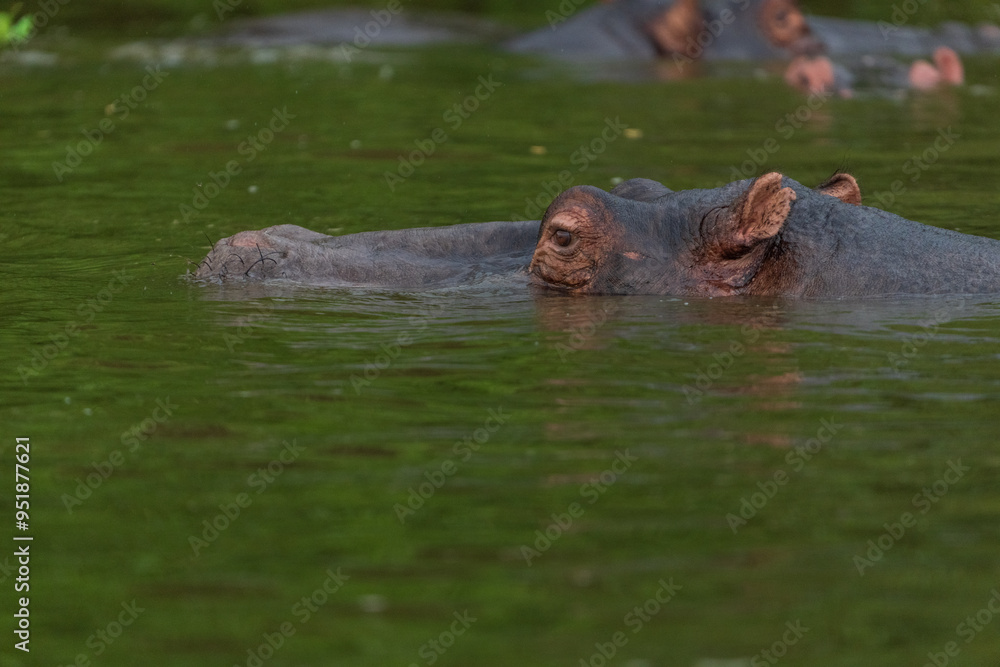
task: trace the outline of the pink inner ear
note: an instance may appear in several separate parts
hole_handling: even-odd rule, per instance
[[[860,188],[855,178],[849,174],[843,173],[838,173],[823,183],[816,187],[816,191],[822,194],[839,199],[843,202],[854,205],[862,205],[862,198]]]
[[[643,256],[639,253],[630,251],[623,253],[623,256],[629,259],[636,260],[640,260]]]
[[[772,172],[756,179],[744,196],[736,202],[734,213],[736,218],[736,233],[743,245],[750,246],[776,235],[784,224],[791,210],[791,204],[797,197],[791,188],[781,187],[782,175],[776,172]]]

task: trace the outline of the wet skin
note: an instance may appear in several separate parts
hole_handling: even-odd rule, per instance
[[[444,227],[368,232],[339,236],[328,236],[294,225],[279,225],[256,231],[243,232],[219,241],[200,265],[194,277],[227,281],[244,280],[285,279],[313,285],[435,288],[475,283],[498,276],[526,280],[526,270],[537,238],[539,223],[535,221],[474,223]]]
[[[856,180],[840,173],[813,191],[774,172],[754,180],[739,181],[716,189],[673,192],[661,184],[643,179],[628,180],[609,193],[590,186],[573,187],[556,198],[541,221],[477,223],[445,227],[327,236],[288,224],[240,234],[219,241],[198,268],[195,278],[222,280],[286,279],[307,284],[425,289],[489,282],[523,286],[529,284],[575,294],[658,294],[684,296],[764,295],[802,297],[847,297],[901,294],[1000,293],[1000,242],[923,225],[862,204]]]
[[[915,223],[879,209],[862,206],[856,182],[847,174],[838,175],[817,193],[775,172],[753,180],[739,181],[717,189],[667,193],[648,201],[629,200],[583,185],[564,192],[549,206],[529,272],[536,284],[575,293],[711,296],[754,295],[836,298],[902,294],[1000,293],[1000,242]]]

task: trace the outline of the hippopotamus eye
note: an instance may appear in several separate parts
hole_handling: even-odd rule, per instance
[[[573,236],[571,232],[564,230],[558,230],[553,235],[553,239],[555,240],[556,244],[562,247],[567,247],[573,242]]]

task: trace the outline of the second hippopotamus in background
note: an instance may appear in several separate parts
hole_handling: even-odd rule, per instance
[[[821,51],[821,44],[812,34],[809,26],[794,0],[717,0],[710,2],[695,0],[617,0],[616,2],[598,5],[568,16],[550,12],[550,26],[508,41],[504,47],[513,52],[538,53],[569,60],[649,59],[676,55],[691,59],[774,59],[806,54],[815,55]]]
[[[550,26],[506,42],[506,49],[516,52],[533,52],[578,62],[609,60],[666,58],[682,67],[696,61],[747,61],[794,60],[785,77],[791,85],[807,90],[833,90],[847,92],[856,85],[880,88],[926,88],[964,83],[964,73],[959,53],[1000,52],[1000,30],[994,26],[969,27],[952,22],[936,29],[899,25],[899,20],[874,22],[805,16],[795,0],[619,0],[565,16],[550,12]],[[908,58],[934,55],[934,62],[920,61],[907,66],[894,59],[896,55]]]
[[[947,47],[960,54],[1000,53],[1000,28],[990,25],[971,27],[953,21],[936,28],[907,26],[910,16],[897,16],[898,9],[884,21],[874,22],[805,15],[796,0],[616,0],[578,11],[547,12],[549,26],[507,41],[506,49],[517,52],[534,52],[570,59],[650,58],[677,54],[694,59],[723,60],[752,60],[785,59],[797,56],[825,54],[829,56],[894,55],[909,57],[928,57],[939,47]]]

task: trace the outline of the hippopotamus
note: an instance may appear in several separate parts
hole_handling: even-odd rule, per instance
[[[1000,48],[1000,29],[985,26],[974,29],[951,23],[939,30],[899,26],[892,24],[804,16],[796,0],[617,0],[584,10],[568,17],[549,11],[550,26],[506,42],[505,47],[513,52],[535,52],[573,61],[646,60],[665,57],[680,67],[677,74],[685,74],[685,66],[699,61],[764,61],[792,59],[783,77],[790,85],[808,92],[835,92],[848,97],[856,87],[889,90],[912,88],[926,90],[944,85],[961,85],[964,81],[964,70],[959,54]],[[921,60],[906,66],[893,55],[918,56],[934,54],[933,62]]]
[[[653,27],[661,17],[667,17],[663,22],[676,24],[680,35],[700,27],[700,13],[696,0],[619,0],[617,2],[596,5],[569,15],[551,11],[547,12],[548,26],[514,38],[503,44],[506,50],[517,53],[541,53],[549,56],[576,61],[597,60],[636,60],[656,58],[662,50],[653,37]],[[677,43],[674,47],[682,48],[684,43]]]
[[[893,13],[884,20],[876,22],[843,19],[831,17],[809,16],[808,21],[813,32],[822,43],[825,53],[833,57],[844,55],[875,55],[880,54],[919,57],[929,56],[939,47],[947,47],[961,54],[995,53],[1000,51],[1000,28],[994,25],[982,24],[975,27],[956,22],[947,22],[936,28],[907,25],[912,17],[897,6],[893,6]]]
[[[334,238],[288,224],[240,234],[219,241],[198,268],[195,278],[222,280],[286,279],[316,285],[410,288],[437,288],[494,281],[573,294],[645,294],[716,297],[736,295],[833,298],[907,294],[1000,293],[1000,241],[928,226],[862,204],[859,186],[850,174],[837,174],[814,190],[774,172],[712,189],[674,191],[650,179],[631,179],[607,192],[592,186],[575,186],[557,196],[540,221],[471,223],[445,227],[357,233]]]
[[[327,236],[295,225],[283,224],[256,231],[241,232],[217,242],[207,257],[200,264],[195,277],[228,280],[287,279],[312,285],[433,288],[472,284],[479,281],[525,274],[538,235],[539,221],[465,223],[442,227],[366,232],[337,236]]]
[[[508,41],[504,46],[508,51],[524,53],[541,53],[555,57],[574,60],[649,59],[672,56],[689,59],[732,60],[788,58],[792,55],[817,55],[821,48],[794,0],[633,0],[618,0],[612,3],[593,6],[568,17],[550,12],[549,26]]]
[[[762,59],[777,49],[784,55],[817,55],[821,53],[834,58],[847,56],[895,55],[914,58],[929,56],[941,46],[962,54],[1000,52],[1000,28],[990,25],[972,27],[955,22],[948,22],[937,28],[909,26],[910,16],[895,6],[887,21],[872,22],[802,14],[798,0],[703,0],[705,26],[709,32],[718,34],[706,50],[706,56],[731,59]],[[726,21],[726,12],[733,14],[735,18]],[[711,30],[713,24],[719,25],[719,29]],[[769,45],[769,50],[762,48],[763,43]]]
[[[788,84],[805,92],[813,93],[824,92],[837,93],[845,97],[851,96],[856,88],[883,90],[913,89],[926,91],[941,87],[962,85],[965,81],[964,66],[958,54],[949,47],[938,47],[934,52],[931,62],[921,59],[906,66],[892,56],[874,55],[843,57],[835,62],[826,56],[801,56],[794,59],[785,70],[784,77]]]
[[[765,60],[823,53],[829,56],[894,55],[925,58],[942,46],[961,54],[1000,52],[1000,27],[986,24],[972,27],[956,22],[948,22],[937,28],[909,26],[911,16],[897,6],[885,20],[874,22],[805,15],[796,0],[613,0],[569,16],[549,11],[549,26],[510,41],[506,46],[513,51],[532,51],[567,57],[647,57],[676,54],[713,60]]]
[[[854,88],[895,89],[913,88],[921,90],[964,84],[964,69],[959,53],[994,51],[1000,48],[1000,29],[988,25],[973,29],[953,22],[937,29],[901,26],[906,21],[894,16],[894,23],[859,21],[803,15],[796,0],[766,0],[746,7],[749,11],[734,10],[733,4],[745,5],[748,0],[705,0],[703,39],[709,40],[704,52],[705,59],[756,60],[793,57],[785,73],[786,82],[807,92],[830,91],[849,96]],[[892,56],[933,56],[932,61],[921,60],[905,65]]]

